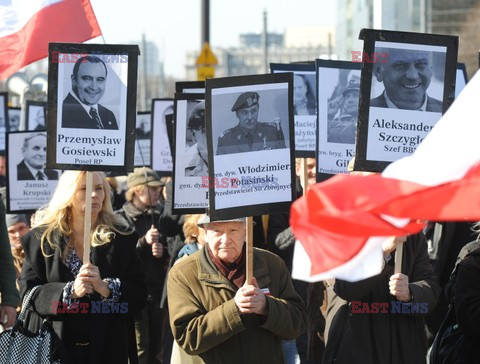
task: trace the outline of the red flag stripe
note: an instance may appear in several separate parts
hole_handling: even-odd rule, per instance
[[[34,15],[21,30],[5,37],[0,38],[0,79],[5,79],[23,67],[48,55],[48,42],[82,42],[100,35],[102,35],[89,0],[64,0],[64,1],[45,7]]]

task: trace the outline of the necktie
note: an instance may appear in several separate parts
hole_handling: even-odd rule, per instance
[[[45,180],[45,175],[40,171],[38,171],[36,175],[36,179],[39,180]]]
[[[104,129],[103,125],[100,119],[96,109],[92,107],[91,108],[89,113],[92,118],[96,123],[97,128],[100,129]]]

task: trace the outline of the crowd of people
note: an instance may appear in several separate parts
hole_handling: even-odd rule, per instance
[[[309,283],[291,279],[294,237],[289,226],[289,213],[272,214],[268,217],[254,217],[261,231],[254,236],[253,282],[246,282],[246,219],[214,220],[207,214],[178,216],[172,214],[172,182],[149,168],[137,168],[126,177],[126,190],[119,193],[117,181],[99,172],[93,172],[91,215],[90,248],[85,252],[86,171],[66,171],[60,177],[57,188],[48,205],[31,215],[7,214],[0,200],[0,287],[1,299],[0,322],[5,330],[13,325],[20,309],[20,299],[36,286],[29,310],[28,329],[34,333],[48,316],[63,348],[55,353],[67,363],[314,363],[426,363],[427,351],[447,311],[446,290],[455,300],[459,325],[468,344],[463,354],[462,363],[477,363],[480,291],[478,285],[480,247],[475,241],[480,227],[467,223],[431,223],[420,234],[386,239],[383,245],[384,265],[379,275],[357,282],[337,280]],[[315,160],[308,158],[305,163],[297,159],[297,197],[302,195],[305,183],[315,184]],[[460,250],[466,245],[469,250],[456,269],[456,279],[450,287],[448,282]],[[399,244],[403,244],[402,273],[394,273],[395,252]]]

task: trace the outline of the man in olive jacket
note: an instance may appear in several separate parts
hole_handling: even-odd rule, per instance
[[[226,221],[210,221],[207,214],[199,220],[198,225],[205,228],[207,245],[195,254],[182,259],[171,269],[168,280],[168,297],[170,313],[170,322],[174,337],[181,349],[183,357],[181,362],[226,363],[284,363],[281,341],[295,339],[306,329],[306,307],[293,288],[289,273],[283,261],[275,255],[265,250],[253,249],[253,285],[245,285],[245,219],[237,219]]]

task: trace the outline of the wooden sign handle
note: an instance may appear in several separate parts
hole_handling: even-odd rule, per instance
[[[309,185],[308,178],[308,167],[307,158],[302,158],[302,170],[301,177],[303,180],[303,195],[305,196],[307,192],[308,188],[308,183]]]
[[[397,245],[395,253],[395,261],[394,272],[395,274],[400,273],[401,273],[402,269],[403,251],[403,249],[404,243]]]
[[[84,241],[83,260],[83,264],[87,264],[90,263],[90,242],[91,220],[92,196],[93,173],[87,170],[86,175],[86,186],[85,205],[84,228]]]
[[[251,285],[253,281],[252,279],[253,277],[253,217],[247,217],[246,220],[246,284]]]

